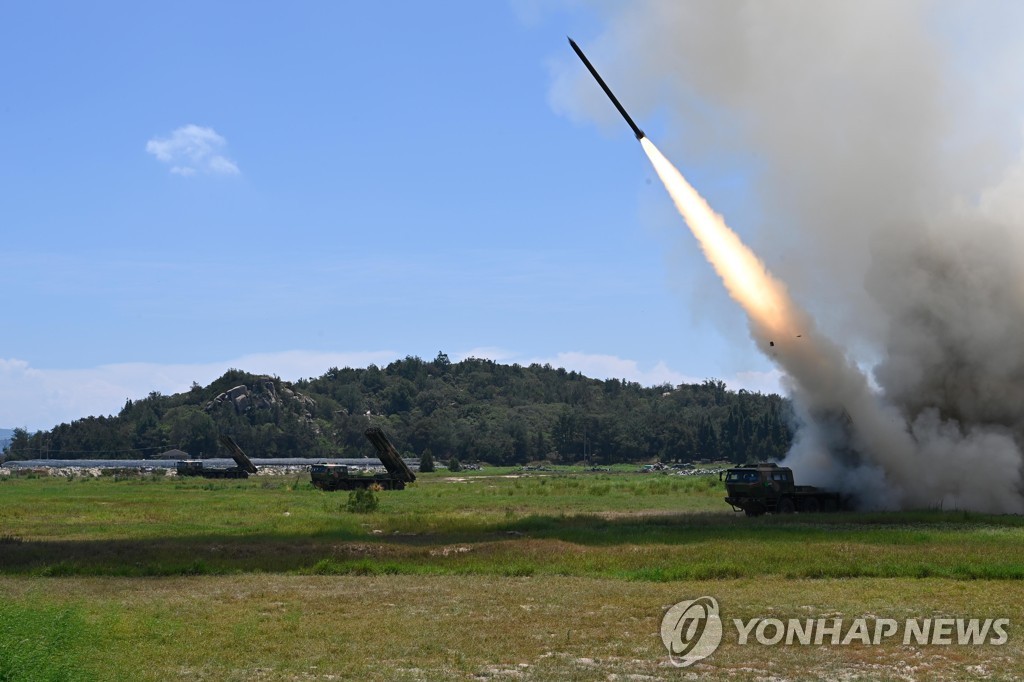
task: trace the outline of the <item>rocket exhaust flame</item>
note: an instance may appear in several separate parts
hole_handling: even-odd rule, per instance
[[[987,432],[976,433],[938,423],[938,415],[926,415],[909,424],[903,416],[873,393],[864,374],[836,343],[816,332],[812,317],[789,296],[788,291],[650,141],[644,136],[640,141],[660,179],[730,295],[747,312],[752,336],[760,349],[782,367],[795,402],[806,422],[786,462],[799,471],[802,480],[836,486],[858,495],[864,507],[955,507],[997,512],[1024,512],[1019,453],[1009,435]],[[990,450],[988,469],[979,470],[970,465],[978,448]]]
[[[763,264],[713,210],[680,173],[660,152],[648,138],[639,141],[678,209],[701,246],[705,255],[723,281],[731,297],[743,306],[755,327],[755,337],[762,349],[766,350],[770,339],[793,338],[807,323],[807,319],[795,319],[784,285],[771,276]],[[780,344],[780,353],[786,345]]]

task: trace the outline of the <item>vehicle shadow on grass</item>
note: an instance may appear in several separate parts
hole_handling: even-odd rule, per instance
[[[563,515],[532,515],[493,527],[493,534],[520,535],[538,539],[553,539],[586,546],[641,545],[684,545],[711,541],[806,542],[834,542],[837,538],[868,544],[913,544],[933,542],[954,537],[965,537],[973,531],[984,533],[1000,530],[1011,533],[1024,527],[1024,517],[1013,515],[992,515],[969,512],[921,510],[893,512],[855,512],[769,515],[753,518],[731,513],[692,513],[609,516],[598,514]]]
[[[771,515],[754,519],[726,513],[695,513],[612,516],[595,515],[536,515],[494,522],[447,520],[442,528],[419,532],[408,520],[377,518],[379,528],[364,531],[342,530],[305,534],[204,535],[129,539],[76,540],[24,540],[9,536],[0,537],[0,574],[50,576],[154,576],[224,574],[253,572],[350,574],[495,572],[511,575],[554,560],[547,558],[572,552],[573,545],[583,548],[599,564],[629,548],[691,546],[706,543],[734,542],[740,547],[754,544],[805,547],[840,542],[874,545],[935,547],[958,546],[969,536],[988,543],[993,530],[1011,532],[1024,526],[1024,517],[924,511],[914,512]],[[533,557],[524,563],[508,562],[519,557]],[[1016,546],[1020,541],[1011,536],[1007,542]]]

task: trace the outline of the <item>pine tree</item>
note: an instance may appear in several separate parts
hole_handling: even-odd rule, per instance
[[[430,448],[423,451],[420,460],[419,471],[423,473],[430,473],[435,471],[434,459]]]

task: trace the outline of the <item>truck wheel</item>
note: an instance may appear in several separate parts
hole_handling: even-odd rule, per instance
[[[752,508],[748,508],[744,510],[746,517],[755,517],[759,516],[762,512],[758,509]]]
[[[802,507],[802,511],[808,513],[818,513],[820,510],[820,503],[817,497],[810,497],[803,502]]]
[[[788,498],[784,498],[779,501],[778,508],[779,513],[786,514],[792,514],[795,510],[795,506],[792,499]]]

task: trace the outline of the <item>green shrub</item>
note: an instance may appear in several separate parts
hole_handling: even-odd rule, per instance
[[[370,513],[376,511],[379,505],[379,501],[374,491],[368,488],[360,488],[350,492],[345,507],[348,512],[357,513]]]
[[[423,473],[435,472],[435,467],[433,457],[431,450],[427,449],[421,454],[419,471]]]
[[[462,470],[461,464],[456,457],[452,457],[449,461],[447,466],[449,471],[453,472],[457,472]]]

